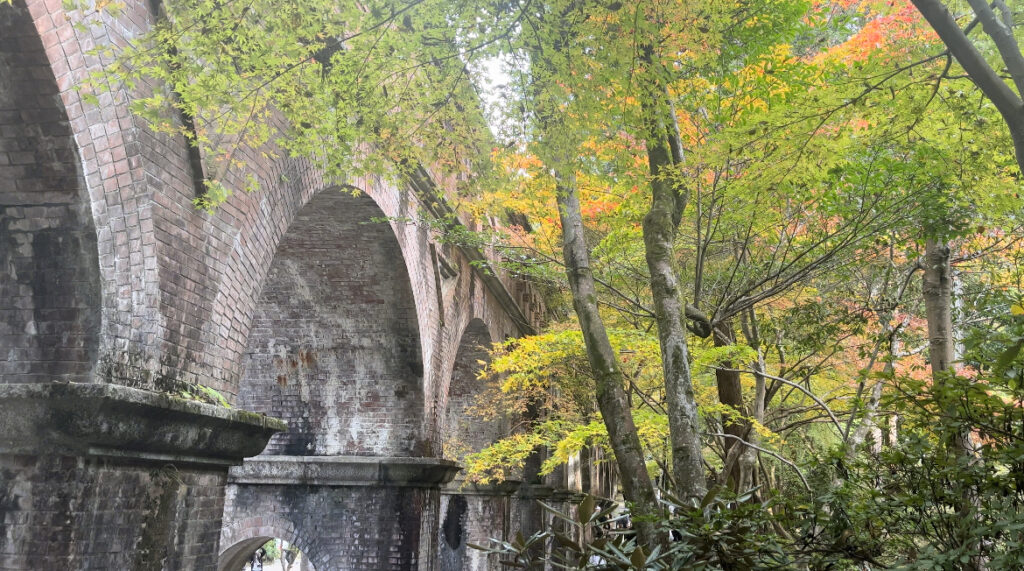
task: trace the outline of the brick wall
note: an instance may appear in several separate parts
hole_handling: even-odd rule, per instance
[[[215,567],[223,501],[224,471],[158,465],[134,466],[95,458],[87,459],[62,456],[33,457],[3,455],[0,462],[0,569],[126,569],[144,570],[165,569],[211,569]]]
[[[99,341],[100,301],[96,236],[79,166],[77,151],[50,66],[26,6],[18,5],[0,10],[0,383],[49,381],[55,379],[80,380],[89,376],[97,355]]]
[[[401,251],[389,223],[379,221],[384,215],[370,197],[336,189],[320,192],[299,213],[280,242],[257,302],[246,354],[245,370],[240,387],[239,406],[287,420],[290,427],[288,433],[275,436],[265,453],[293,455],[327,455],[430,456],[429,441],[423,437],[422,363],[415,304]]]
[[[469,544],[484,546],[494,545],[492,540],[509,541],[520,528],[511,526],[513,486],[503,486],[485,486],[462,489],[456,488],[445,492],[441,497],[438,559],[440,571],[485,571],[502,568],[500,557],[472,548]]]
[[[435,563],[431,555],[436,546],[432,532],[422,536],[420,531],[434,529],[440,492],[435,488],[343,486],[229,486],[226,502],[227,512],[236,516],[226,527],[221,547],[225,552],[238,542],[260,535],[284,538],[294,542],[318,570],[368,571],[434,569]]]
[[[476,399],[485,382],[477,377],[486,362],[490,361],[489,350],[491,346],[491,338],[485,323],[478,318],[471,321],[464,333],[456,355],[449,386],[446,413],[442,430],[442,436],[446,456],[459,461],[466,453],[477,452],[502,437],[508,429],[501,418],[487,423],[477,417],[466,414],[477,404]]]

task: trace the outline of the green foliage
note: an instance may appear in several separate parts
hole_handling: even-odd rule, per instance
[[[476,453],[468,454],[464,459],[466,478],[472,481],[487,483],[508,479],[516,470],[520,469],[527,459],[537,447],[545,444],[543,437],[537,432],[522,434],[516,434],[506,437]]]
[[[474,62],[496,38],[481,38],[477,6],[420,0],[400,6],[387,1],[340,4],[323,0],[226,2],[188,1],[163,3],[166,12],[149,31],[119,49],[100,45],[95,53],[111,61],[82,91],[86,102],[99,103],[98,95],[112,88],[133,91],[132,110],[155,130],[185,138],[204,153],[208,192],[196,205],[209,210],[225,200],[230,190],[223,182],[236,175],[245,179],[245,164],[234,151],[242,146],[257,149],[266,156],[300,156],[318,162],[332,182],[344,183],[364,174],[397,177],[403,168],[424,162],[455,173],[488,156],[478,151],[486,133],[469,81]],[[104,13],[116,15],[118,3],[68,1],[68,9],[78,9],[87,25],[106,26]],[[277,185],[277,180],[248,180],[246,187]],[[492,22],[495,27],[510,26],[505,15],[495,14]],[[185,129],[182,117],[189,117],[196,129]]]
[[[841,450],[818,457],[809,476],[813,491],[781,485],[774,491],[754,490],[738,497],[717,487],[696,507],[663,494],[666,511],[656,518],[658,527],[673,540],[656,548],[639,549],[628,532],[610,530],[607,520],[625,521],[625,516],[610,505],[596,507],[592,500],[581,505],[577,516],[556,515],[555,525],[528,538],[493,543],[484,549],[507,556],[513,568],[528,568],[546,560],[563,569],[848,569],[870,567],[959,570],[983,559],[987,569],[1010,570],[1024,566],[1024,547],[1019,539],[1024,531],[1024,395],[1017,372],[1024,366],[1024,354],[1014,348],[1024,331],[1024,313],[1012,295],[996,328],[971,336],[966,344],[970,361],[989,363],[967,376],[948,375],[939,382],[899,376],[893,395],[883,402],[883,410],[900,415],[900,439],[877,454]],[[972,435],[973,451],[966,454],[961,443],[964,434]]]
[[[179,393],[182,398],[219,406],[226,408],[232,408],[227,399],[218,391],[205,385],[193,384]]]
[[[802,536],[814,552],[855,562],[877,562],[896,569],[965,569],[974,559],[984,560],[988,569],[1010,570],[1024,567],[1024,545],[1020,540],[1024,524],[1024,396],[1014,373],[1024,362],[1020,355],[1015,355],[1004,364],[989,365],[970,376],[947,375],[935,382],[901,378],[887,408],[901,415],[900,441],[877,456],[834,456],[819,464],[818,480],[823,491],[813,499],[816,507],[802,506],[790,515],[801,523]],[[1008,313],[1002,327],[983,338],[977,336],[968,346],[973,358],[992,364],[1024,330],[1024,321]]]
[[[274,562],[282,556],[278,547],[278,540],[272,539],[262,545],[265,554],[264,556],[265,562]]]
[[[554,516],[554,525],[525,539],[520,533],[512,542],[492,541],[490,545],[472,547],[501,555],[510,568],[534,569],[546,562],[557,569],[694,570],[729,569],[762,570],[796,568],[786,552],[787,544],[770,532],[770,504],[751,501],[755,492],[736,496],[718,487],[711,490],[699,505],[684,503],[665,493],[661,515],[649,517],[655,521],[660,535],[667,543],[651,548],[637,545],[630,530],[619,528],[619,523],[629,523],[629,513],[608,502],[602,502],[589,495],[579,504],[574,517],[542,504],[545,510]]]
[[[487,419],[499,410],[526,413],[530,407],[541,405],[541,416],[521,433],[513,434],[466,458],[467,478],[487,481],[506,478],[520,468],[536,446],[544,446],[550,451],[541,468],[541,474],[548,474],[586,447],[597,446],[611,452],[607,432],[594,402],[593,381],[580,330],[555,327],[543,333],[511,340],[497,346],[487,367],[481,374],[500,383],[500,395],[492,391],[482,393],[470,414]],[[622,369],[631,389],[662,402],[663,389],[658,339],[649,333],[632,329],[613,329],[608,331],[612,344],[620,353]],[[648,467],[653,475],[659,475],[667,460],[668,424],[664,409],[639,404],[632,413],[641,442],[649,453]],[[711,351],[708,358],[715,359],[726,353],[722,351]],[[735,354],[746,354],[742,345],[731,348]]]

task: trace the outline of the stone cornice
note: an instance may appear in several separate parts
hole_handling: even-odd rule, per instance
[[[518,491],[517,496],[524,499],[545,499],[549,498],[555,490],[550,486],[539,484],[522,484]]]
[[[443,488],[442,493],[449,495],[480,496],[509,496],[515,493],[519,489],[521,482],[517,480],[505,480],[501,482],[489,484],[483,484],[464,481],[466,480],[457,479],[452,481]]]
[[[576,504],[580,503],[586,496],[586,494],[572,490],[566,489],[556,489],[552,494],[549,501],[556,502],[564,502]]]
[[[102,383],[54,383],[0,385],[0,454],[50,454],[113,457],[125,460],[171,463],[234,465],[260,452],[274,433],[288,428],[283,421],[246,411],[216,406],[125,386]]]
[[[436,488],[450,481],[461,468],[453,461],[433,458],[347,456],[267,456],[246,459],[242,465],[231,468],[228,482],[240,484],[351,486],[416,487]]]

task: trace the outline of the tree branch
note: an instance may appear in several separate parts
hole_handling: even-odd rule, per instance
[[[811,491],[809,484],[799,467],[795,463],[772,451],[751,443],[737,436],[723,433],[705,433],[711,436],[727,438],[736,440],[744,445],[769,455],[779,460],[792,468],[796,473],[807,491]]]

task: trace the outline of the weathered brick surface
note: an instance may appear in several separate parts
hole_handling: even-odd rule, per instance
[[[224,551],[253,537],[280,537],[296,544],[318,570],[343,570],[350,571],[435,569],[436,537],[420,531],[436,529],[439,490],[435,489],[402,487],[299,486],[229,486],[225,510],[238,517],[225,524],[221,547]]]
[[[123,46],[149,28],[154,18],[148,0],[129,0],[118,15],[81,28],[82,14],[65,12],[59,0],[16,0],[13,6],[0,3],[0,383],[98,381],[173,393],[194,382],[214,388],[235,404],[290,420],[293,430],[272,442],[267,454],[439,456],[451,418],[468,403],[470,365],[479,355],[465,349],[481,330],[497,341],[523,332],[460,250],[441,244],[428,225],[412,222],[421,218],[421,199],[391,182],[376,178],[346,181],[364,193],[357,198],[333,189],[314,165],[294,158],[266,159],[260,149],[239,148],[234,156],[246,166],[224,179],[234,189],[245,175],[257,176],[263,190],[253,194],[237,192],[212,215],[192,208],[195,189],[184,138],[154,132],[130,110],[130,101],[165,87],[143,84],[133,91],[97,92],[98,105],[87,102],[76,88],[106,63],[89,51],[100,45]],[[8,471],[4,490],[34,490],[57,497],[67,512],[96,510],[107,499],[125,496],[124,521],[145,521],[146,503],[168,488],[143,469],[67,458],[56,464]],[[163,568],[208,568],[208,554],[218,551],[206,531],[193,533],[190,521],[206,530],[207,514],[188,498],[201,488],[220,498],[222,472],[191,476],[188,467],[179,466],[186,488],[169,500],[174,529],[201,538],[195,561],[166,559]],[[82,528],[44,517],[47,508],[28,503],[18,517],[29,517],[38,534],[83,550]],[[402,498],[416,504],[429,533],[416,532],[436,554],[437,490]],[[152,569],[126,562],[124,551],[138,551],[144,527],[121,523],[126,543],[117,559],[97,559],[94,568]],[[541,304],[510,276],[498,272],[500,281],[528,316],[536,317]],[[322,521],[304,532],[330,535],[357,528],[340,521],[335,529]],[[298,487],[287,496],[270,496],[293,507],[306,504]],[[31,546],[23,539],[5,544],[9,552],[23,554]],[[70,467],[83,486],[71,489],[61,477]],[[457,182],[436,176],[441,194]],[[188,544],[170,534],[163,548]],[[369,217],[391,217],[391,223],[365,224]],[[107,553],[95,541],[93,554]]]
[[[315,196],[298,214],[280,243],[257,303],[247,349],[245,370],[240,389],[239,406],[287,420],[290,426],[288,433],[275,436],[265,454],[328,455],[431,456],[430,441],[424,437],[422,386],[423,371],[414,299],[400,248],[392,230],[371,198],[341,190],[326,190]]]
[[[71,130],[46,55],[26,7],[20,5],[0,10],[0,383],[49,381],[55,378],[78,380],[88,377],[98,352],[100,319],[99,279],[96,238]]]
[[[4,456],[0,458],[0,506],[3,516],[0,526],[0,569],[22,570],[83,569],[213,569],[216,563],[225,472],[169,466],[136,466],[94,458],[88,459],[59,456]]]
[[[464,333],[456,355],[447,392],[447,406],[441,429],[441,437],[444,443],[446,456],[459,461],[467,453],[477,452],[508,433],[508,423],[502,418],[486,421],[470,413],[480,404],[477,399],[486,382],[479,378],[480,371],[490,359],[489,352],[492,341],[485,322],[477,318],[471,321]]]
[[[502,568],[500,556],[489,555],[479,550],[471,548],[469,544],[484,546],[492,545],[492,540],[509,541],[519,529],[512,520],[512,496],[515,486],[506,485],[462,488],[456,486],[444,492],[441,499],[440,510],[441,520],[439,529],[438,554],[440,571],[485,571]]]

